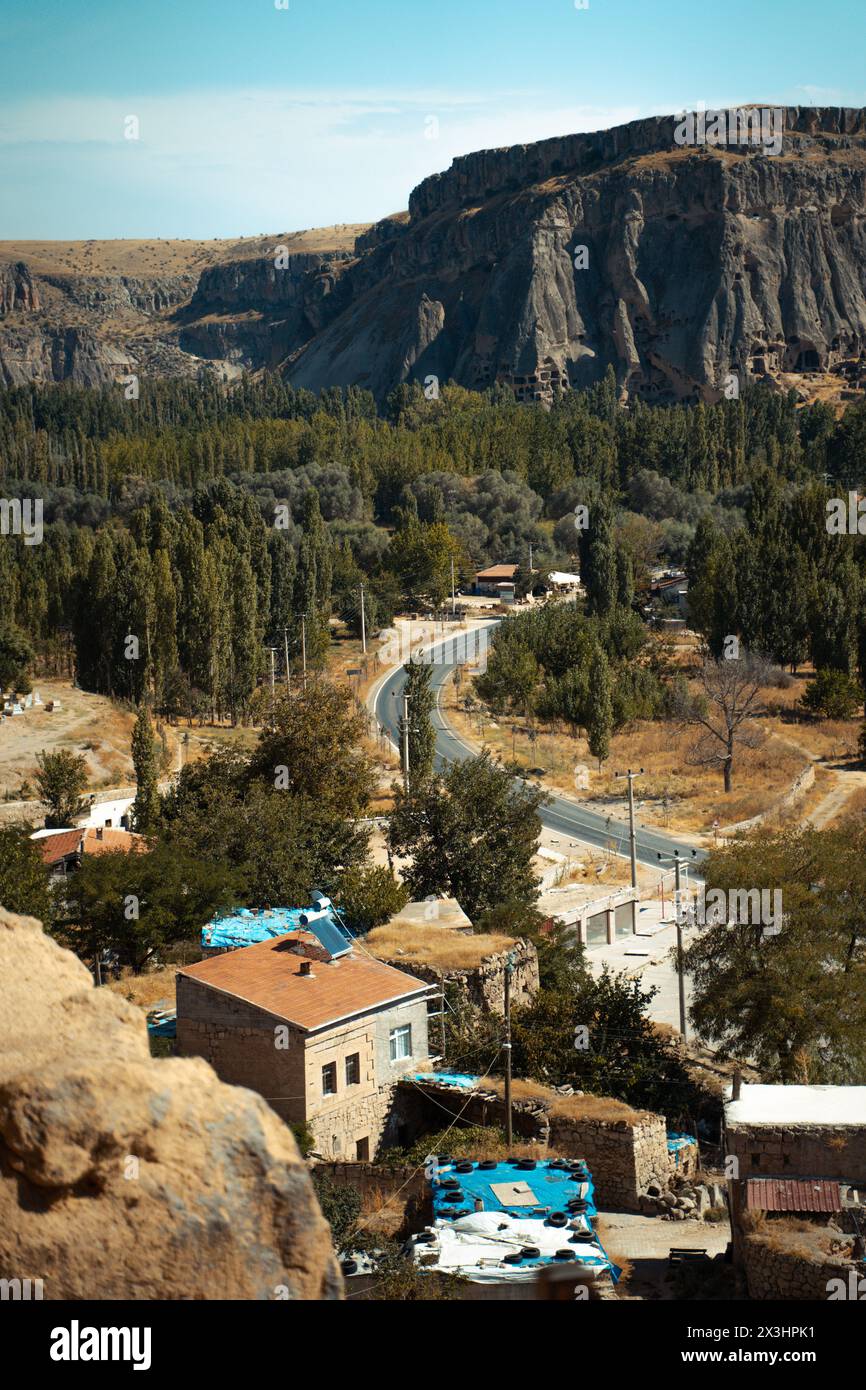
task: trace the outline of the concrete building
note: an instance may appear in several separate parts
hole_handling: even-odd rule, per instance
[[[427,983],[370,957],[356,948],[332,956],[311,932],[299,931],[217,956],[181,970],[177,977],[177,1053],[201,1056],[210,1062],[222,1080],[258,1091],[288,1124],[308,1124],[321,1155],[364,1162],[373,1157],[381,1143],[399,1143],[405,1138],[397,1104],[397,1084],[402,1076],[428,1066],[428,1000],[436,994]]]

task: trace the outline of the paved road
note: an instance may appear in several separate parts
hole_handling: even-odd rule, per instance
[[[584,808],[577,802],[554,793],[549,793],[550,801],[540,812],[543,823],[551,829],[598,847],[606,847],[612,839],[620,840],[619,851],[628,855],[628,833],[621,821],[612,820],[609,827],[606,816]],[[454,647],[467,642],[467,634],[436,643],[431,652],[434,668],[432,684],[437,693],[437,708],[433,717],[437,732],[436,767],[473,756],[475,751],[458,736],[444,718],[439,701],[442,687],[457,664]],[[402,666],[385,679],[375,696],[375,716],[396,747],[402,702],[401,697],[406,678]],[[636,851],[639,862],[658,867],[658,853],[669,856],[676,847],[691,860],[691,846],[659,831],[638,827],[636,834]],[[707,856],[703,850],[697,850],[690,876],[694,880],[699,877],[694,868]]]

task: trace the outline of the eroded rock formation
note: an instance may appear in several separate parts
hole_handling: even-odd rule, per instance
[[[316,1299],[341,1297],[341,1279],[326,1225],[291,1133],[261,1098],[248,1090],[224,1085],[202,1060],[152,1060],[142,1013],[106,988],[95,990],[87,968],[44,934],[39,923],[0,911],[0,1274],[1,1278],[41,1280],[45,1299]]]
[[[140,353],[149,371],[194,371],[211,361],[222,370],[279,368],[294,384],[312,389],[357,383],[382,400],[398,382],[434,376],[478,389],[505,381],[521,399],[549,400],[557,389],[596,382],[612,366],[623,399],[636,394],[659,400],[717,400],[734,374],[740,385],[756,379],[807,394],[818,384],[839,396],[866,383],[866,108],[785,108],[778,154],[754,143],[679,145],[677,117],[652,117],[608,130],[467,155],[417,187],[408,210],[360,233],[353,246],[292,253],[278,269],[275,255],[247,257],[209,267],[185,284],[136,281],[72,288],[59,277],[42,281],[19,262],[6,268],[0,292],[0,379],[111,377],[117,365],[109,350],[137,358],[138,343],[105,322],[105,305],[158,319],[151,332],[176,350]],[[89,330],[98,319],[97,350],[58,351],[57,334],[67,325]]]

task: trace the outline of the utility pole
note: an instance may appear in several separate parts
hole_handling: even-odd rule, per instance
[[[680,1031],[684,1042],[688,1041],[686,1014],[685,983],[683,964],[683,913],[681,897],[681,866],[682,862],[679,849],[676,849],[672,857],[675,873],[675,889],[674,906],[677,940],[677,961]],[[692,857],[696,858],[696,851],[692,849]],[[659,852],[658,858],[661,862],[664,858]]]
[[[628,778],[628,796],[630,836],[631,882],[633,888],[637,888],[636,840],[634,810],[633,781],[636,776],[644,774],[642,768],[635,771],[629,770],[625,773],[616,774],[617,779]]]
[[[504,1043],[505,1059],[505,1099],[506,1121],[506,1140],[509,1150],[513,1141],[512,1118],[512,1055],[511,1032],[511,977],[513,970],[513,953],[509,952],[505,966],[504,991],[504,1005],[505,1039]]]
[[[532,542],[529,545],[529,569],[530,579],[533,571],[533,552]]]
[[[307,684],[307,670],[306,647],[306,614],[301,614],[302,636],[302,660],[303,688],[306,692]]]
[[[361,623],[362,651],[366,657],[367,651],[365,613],[364,586],[360,585],[360,603]]]
[[[288,627],[284,626],[284,644],[285,676],[287,693],[290,693],[290,670],[289,657],[288,634]]]
[[[270,675],[271,703],[271,724],[272,730],[275,726],[275,655],[278,648],[272,647],[266,648],[270,653],[271,664]]]
[[[452,619],[455,613],[456,609],[455,576],[454,559],[452,555],[450,563],[451,581],[451,601]]]

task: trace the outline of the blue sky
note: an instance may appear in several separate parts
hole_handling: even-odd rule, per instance
[[[866,0],[590,0],[586,10],[569,0],[290,0],[283,10],[272,0],[0,0],[3,63],[0,94],[0,238],[177,237],[237,236],[372,220],[405,206],[412,186],[463,152],[611,125],[644,114],[749,101],[786,104],[866,105]],[[138,117],[139,139],[124,138],[128,116]]]

